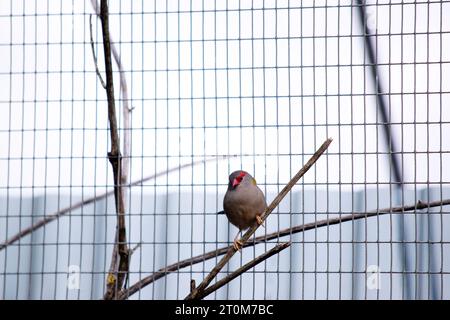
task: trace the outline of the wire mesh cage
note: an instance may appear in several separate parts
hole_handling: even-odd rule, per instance
[[[274,1],[264,0],[224,1],[127,1],[113,0],[109,2],[109,22],[118,130],[122,155],[122,180],[127,245],[131,249],[124,289],[129,299],[183,299],[190,291],[192,279],[199,284],[225,253],[206,254],[230,246],[237,230],[221,212],[230,172],[243,169],[254,175],[269,204],[328,136],[335,140],[328,150],[294,187],[255,234],[261,238],[284,229],[284,233],[241,249],[218,274],[218,280],[278,244],[289,241],[290,247],[260,263],[209,295],[208,299],[450,299],[450,181],[450,28],[450,1]],[[108,159],[111,143],[107,96],[100,78],[106,79],[100,8],[96,1],[9,1],[0,2],[0,258],[0,299],[102,299],[108,286],[117,226],[114,176]]]

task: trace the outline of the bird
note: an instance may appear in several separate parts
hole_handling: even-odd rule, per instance
[[[247,172],[242,170],[238,170],[231,173],[229,176],[228,188],[224,197],[223,204],[224,212],[231,223],[239,229],[233,241],[233,246],[238,252],[243,245],[243,243],[238,239],[239,233],[250,227],[256,222],[260,225],[264,222],[261,217],[267,206],[266,200],[264,194],[258,186],[256,180]]]

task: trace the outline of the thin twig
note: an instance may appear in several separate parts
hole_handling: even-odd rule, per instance
[[[137,249],[141,247],[142,243],[141,241],[140,243],[136,244],[133,248],[129,250],[129,254],[128,257],[129,261],[129,265],[131,264],[131,260],[132,256]],[[126,276],[125,282],[123,286],[124,289],[126,289],[129,281],[129,273],[127,273]],[[116,258],[117,256],[117,252],[115,256]]]
[[[329,137],[303,167],[289,182],[275,198],[272,202],[266,209],[261,216],[262,224],[269,215],[298,181],[313,165],[327,149],[333,140]],[[186,297],[186,300],[196,299],[198,294],[202,292],[209,284],[236,252],[236,248],[232,247],[217,265],[212,270],[195,290]],[[249,229],[240,240],[241,243],[245,243],[254,233],[261,224],[256,223],[251,227]]]
[[[114,194],[114,190],[110,190],[110,191],[91,197],[76,203],[71,206],[62,209],[54,213],[48,215],[42,219],[36,222],[32,225],[22,230],[2,243],[0,245],[0,251],[11,245],[17,241],[49,223],[66,215],[75,210],[106,198]],[[123,185],[123,187],[129,187],[142,186],[143,183],[179,170],[189,167],[195,166],[202,163],[205,163],[216,160],[222,160],[237,156],[233,155],[231,156],[222,156],[199,160],[171,168],[143,178],[135,181],[127,185]]]
[[[132,109],[129,105],[128,92],[128,88],[125,73],[122,62],[115,45],[110,36],[110,40],[112,44],[112,49],[113,55],[119,70],[120,81],[120,85],[122,96],[122,103],[123,125],[123,152],[124,156],[122,159],[122,165],[121,184],[127,184],[128,180],[131,144],[130,116]]]
[[[90,27],[90,41],[92,52],[94,63],[97,75],[103,88],[106,90],[106,85],[102,77],[98,67],[97,57],[96,57],[94,45],[92,27],[92,14],[91,14],[89,19]]]
[[[257,257],[235,271],[208,287],[197,296],[197,299],[202,299],[225,285],[230,282],[234,279],[263,261],[287,248],[291,245],[291,242],[286,242],[277,245],[270,250]],[[193,291],[191,287],[191,292]]]
[[[141,247],[142,243],[138,243],[137,245],[130,250],[130,258],[134,252],[139,248]]]
[[[387,208],[365,212],[354,213],[335,218],[316,221],[288,228],[265,235],[257,237],[252,241],[246,242],[243,247],[249,247],[275,239],[314,229],[356,220],[393,213],[397,214],[410,211],[436,207],[450,205],[450,199],[446,199],[441,201],[426,202],[418,201],[416,205],[411,205]],[[154,273],[142,279],[120,294],[118,299],[125,299],[142,289],[146,286],[163,277],[170,273],[175,272],[183,268],[212,259],[227,253],[232,246],[227,246],[187,259],[175,263],[160,269]]]

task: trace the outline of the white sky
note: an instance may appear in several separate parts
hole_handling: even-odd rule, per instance
[[[284,185],[328,136],[335,138],[328,157],[320,160],[316,167],[303,180],[308,183],[362,183],[389,182],[389,162],[386,156],[382,126],[376,126],[376,109],[369,69],[362,66],[366,62],[357,11],[349,7],[350,1],[314,1],[300,1],[276,1],[264,1],[247,1],[206,1],[203,14],[201,1],[190,1],[167,1],[156,1],[156,22],[154,1],[110,1],[111,33],[118,46],[125,69],[133,111],[132,122],[131,181],[204,156],[235,154],[243,157],[183,170],[168,177],[169,184],[202,185],[226,184],[229,172],[241,167],[254,174],[259,183]],[[1,1],[0,9],[0,191],[17,192],[16,187],[48,187],[47,192],[56,192],[55,186],[85,186],[88,191],[95,185],[102,187],[113,182],[107,157],[108,143],[106,95],[96,77],[89,41],[89,14],[93,12],[90,1],[38,1]],[[379,6],[368,8],[370,30],[377,33],[377,54],[383,88],[393,95],[384,97],[390,108],[396,145],[403,150],[404,178],[406,182],[448,182],[450,178],[450,64],[450,2],[438,2],[397,5],[387,6],[385,1],[378,1]],[[101,27],[94,18],[94,38],[101,41]],[[119,76],[115,73],[116,97],[119,97]],[[100,61],[104,60],[100,43],[96,50]],[[168,178],[164,177],[157,182],[164,185]]]

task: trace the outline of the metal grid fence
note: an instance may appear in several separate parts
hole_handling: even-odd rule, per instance
[[[257,236],[309,222],[355,213],[450,199],[450,1],[405,2],[397,1],[204,1],[113,1],[109,1],[111,35],[120,65],[115,71],[120,133],[127,163],[126,220],[129,247],[137,249],[131,257],[128,286],[168,265],[230,244],[236,230],[220,212],[229,173],[241,168],[253,174],[270,202],[327,137],[335,138],[332,146],[269,218]],[[107,156],[110,144],[106,95],[97,76],[91,48],[90,29],[101,75],[104,71],[101,29],[92,1],[9,1],[0,2],[0,243],[0,299],[99,299],[105,290],[116,225],[112,175]],[[291,247],[254,268],[207,298],[219,299],[450,299],[450,215],[446,205],[360,219],[289,235],[241,250],[219,274],[219,278],[269,249],[277,242],[292,241]],[[221,257],[217,257],[178,269],[136,292],[130,299],[180,299],[188,295],[191,278],[199,283]],[[52,220],[7,245],[5,241],[43,219]]]

